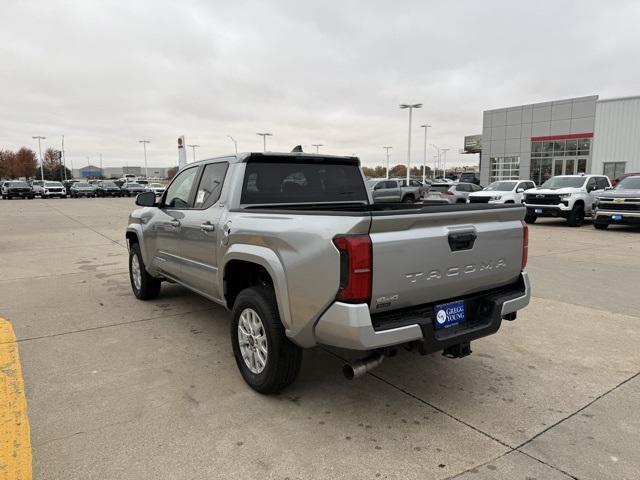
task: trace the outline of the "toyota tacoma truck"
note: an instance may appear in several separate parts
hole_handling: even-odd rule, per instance
[[[526,191],[523,201],[527,210],[525,221],[530,224],[534,223],[540,217],[560,217],[566,219],[568,226],[577,227],[583,225],[585,216],[592,216],[597,195],[612,187],[607,176],[599,175],[581,175],[561,175],[550,178],[539,187]]]
[[[195,162],[180,170],[159,200],[152,191],[136,196],[137,209],[130,214],[126,234],[132,292],[140,300],[158,297],[162,282],[177,283],[231,310],[230,336],[237,366],[247,384],[260,393],[276,393],[294,381],[301,365],[303,349],[323,345],[362,352],[363,359],[344,365],[344,373],[349,379],[360,376],[403,347],[424,354],[442,351],[447,357],[458,358],[471,354],[470,341],[498,332],[503,320],[515,320],[517,311],[529,304],[530,288],[525,268],[528,248],[528,233],[522,205],[464,204],[457,205],[375,204],[363,176],[358,158],[299,153],[249,153]]]

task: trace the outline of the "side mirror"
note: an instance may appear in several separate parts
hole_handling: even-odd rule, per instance
[[[516,193],[522,193],[526,190],[523,188],[518,188],[516,191]]]
[[[139,206],[146,207],[152,207],[156,205],[156,198],[154,192],[144,192],[136,196],[135,204]]]

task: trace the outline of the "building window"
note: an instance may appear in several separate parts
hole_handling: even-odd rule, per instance
[[[534,181],[538,185],[540,185],[550,178],[552,175],[552,158],[540,158],[538,159],[531,159],[530,179]]]
[[[490,183],[501,180],[518,180],[520,177],[520,160],[519,156],[506,156],[502,157],[490,157],[490,177],[489,179]]]
[[[626,162],[605,162],[603,165],[603,174],[607,176],[612,180],[620,176],[625,173]]]

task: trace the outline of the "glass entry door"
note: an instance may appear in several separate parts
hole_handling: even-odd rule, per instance
[[[561,158],[557,158],[555,159],[554,160],[554,175],[562,175],[564,170],[563,169],[563,160],[565,160]]]
[[[565,170],[565,175],[574,175],[575,173],[575,159],[565,159],[565,165],[564,172]]]

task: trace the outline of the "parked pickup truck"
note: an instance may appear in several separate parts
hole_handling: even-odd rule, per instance
[[[371,179],[366,182],[367,189],[371,192],[374,203],[395,203],[399,202],[406,203],[412,203],[421,200],[426,191],[425,187],[415,180],[411,180],[409,186],[406,186],[406,180],[392,179]]]
[[[610,224],[633,225],[640,225],[640,175],[634,176],[627,176],[620,181],[613,190],[600,192],[596,198],[593,226],[597,229],[606,229]]]
[[[277,392],[293,382],[301,365],[302,350],[320,344],[368,353],[367,357],[344,366],[344,373],[349,379],[362,375],[403,346],[423,354],[441,351],[451,358],[471,354],[470,341],[498,332],[503,320],[515,320],[517,311],[527,306],[531,293],[525,269],[529,239],[522,205],[463,204],[459,205],[374,204],[357,158],[297,153],[249,153],[191,163],[179,172],[158,201],[152,191],[138,195],[126,229],[131,286],[135,297],[145,300],[157,297],[163,281],[178,283],[232,311],[231,340],[236,362],[244,380],[259,393]]]
[[[576,227],[583,225],[585,216],[592,216],[595,197],[611,187],[608,177],[601,175],[582,175],[564,175],[551,177],[539,187],[526,191],[523,200],[527,210],[525,221],[530,224],[535,223],[538,217],[560,217],[566,219],[569,226]]]

